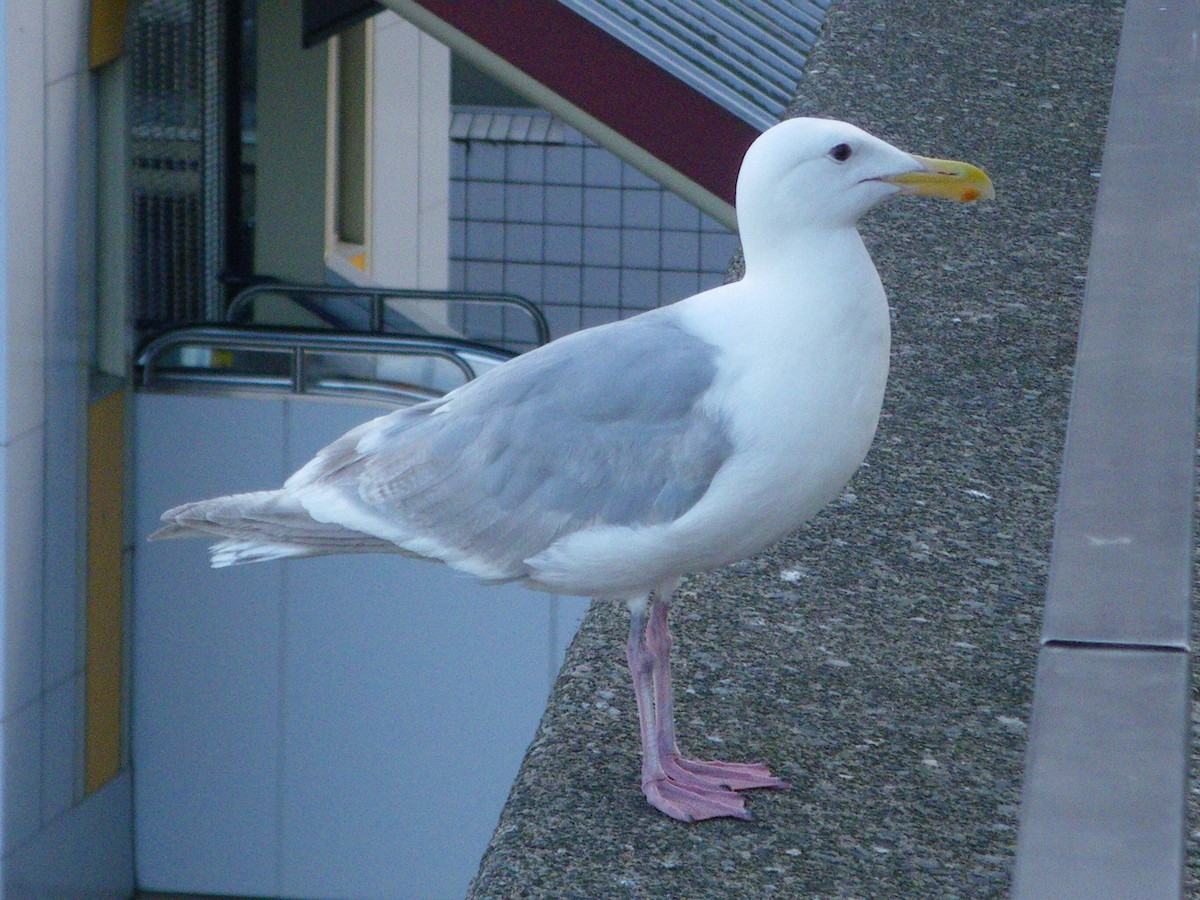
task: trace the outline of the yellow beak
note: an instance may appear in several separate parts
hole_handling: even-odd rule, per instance
[[[995,195],[993,184],[985,172],[974,165],[957,161],[927,158],[914,155],[914,159],[923,166],[923,170],[885,177],[881,180],[898,186],[903,194],[947,199],[962,203],[983,199],[994,199]]]

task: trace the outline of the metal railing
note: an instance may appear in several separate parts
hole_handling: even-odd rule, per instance
[[[439,302],[446,305],[454,304],[494,307],[513,310],[530,319],[536,346],[547,343],[551,336],[548,322],[541,309],[527,299],[514,294],[401,288],[334,286],[265,282],[242,289],[231,301],[225,319],[231,323],[247,322],[256,301],[267,296],[282,297],[338,328],[353,328],[357,323],[351,321],[346,312],[332,308],[337,301],[360,300],[366,303],[365,320],[357,330],[365,330],[371,333],[411,332],[404,321],[403,303]],[[416,323],[420,329],[425,327],[423,323]],[[401,308],[392,305],[397,301]]]
[[[151,339],[139,351],[135,364],[137,381],[142,389],[156,391],[198,390],[225,393],[270,393],[349,397],[393,404],[409,404],[435,398],[510,358],[512,354],[477,343],[451,338],[357,333],[247,325],[201,325],[176,328]],[[441,372],[424,365],[426,378],[405,377],[419,371],[411,365],[400,365],[398,374],[380,375],[381,362],[396,361],[441,364]]]

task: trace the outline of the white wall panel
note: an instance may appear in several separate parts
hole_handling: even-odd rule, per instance
[[[4,403],[3,425],[0,429],[0,442],[5,443],[43,423],[43,323],[44,275],[43,252],[45,158],[44,8],[42,0],[26,0],[6,5],[6,62],[5,185],[7,216],[3,325],[7,339],[0,341],[0,369],[6,380],[0,398]]]
[[[87,381],[82,312],[91,301],[90,291],[82,288],[85,273],[91,274],[84,242],[88,228],[81,225],[91,206],[83,201],[82,174],[85,159],[90,162],[95,150],[81,125],[80,108],[90,96],[85,75],[62,76],[46,89],[46,163],[45,254],[46,276],[45,335],[46,478],[44,488],[45,590],[44,685],[55,686],[78,671],[84,518],[85,412]],[[56,24],[47,37],[50,50],[63,25],[51,16],[46,25]]]
[[[303,578],[307,595],[288,602],[283,867],[286,895],[367,898],[462,896],[475,871],[541,713],[547,694],[544,662],[551,598],[512,587],[487,590],[441,567],[406,559],[331,559],[289,564],[292,585]]]
[[[88,40],[88,31],[85,25],[89,20],[91,0],[45,0],[46,53],[45,66],[45,79],[47,84],[51,84],[67,76],[85,71]]]
[[[29,842],[37,833],[41,824],[40,789],[41,703],[31,703],[0,721],[0,738],[5,764],[3,791],[4,804],[2,824],[3,836],[7,847],[17,848]]]
[[[280,716],[281,571],[274,565],[219,571],[209,569],[203,545],[197,542],[144,543],[163,509],[190,499],[277,483],[282,476],[283,417],[281,404],[258,400],[219,400],[138,395],[135,407],[135,565],[134,569],[132,759],[135,775],[135,847],[139,884],[147,889],[271,895],[275,888]]]
[[[135,568],[136,614],[134,742],[139,870],[144,886],[162,890],[235,893],[312,898],[456,897],[465,893],[541,714],[553,674],[586,604],[511,587],[486,587],[436,564],[385,555],[329,557],[212,571],[201,542],[138,543]],[[138,540],[154,526],[158,511],[173,503],[233,491],[275,486],[324,444],[382,409],[331,402],[286,402],[143,395],[136,397]]]
[[[129,829],[126,824],[130,819],[130,775],[126,772],[85,800],[68,815],[61,816],[46,824],[35,839],[4,860],[3,897],[7,900],[127,900],[131,895],[133,879]]]
[[[82,750],[79,739],[82,714],[82,679],[72,677],[62,682],[46,694],[43,705],[41,783],[41,810],[43,823],[49,823],[68,811],[75,804],[78,785],[76,777],[80,770],[79,759]]]
[[[133,887],[128,777],[119,777],[89,799],[82,800],[82,738],[80,652],[83,427],[87,388],[81,318],[92,302],[91,253],[95,154],[90,80],[84,56],[90,9],[86,0],[27,0],[0,5],[0,155],[4,170],[0,191],[0,370],[0,555],[3,562],[3,714],[0,752],[3,774],[2,882],[0,893],[8,900],[74,900],[128,897]]]
[[[36,428],[4,447],[3,477],[5,538],[3,551],[5,652],[3,714],[7,717],[37,699],[42,692],[43,606],[43,570],[42,491],[44,467],[43,430]]]
[[[371,226],[369,276],[376,284],[434,289],[446,289],[449,277],[449,136],[450,50],[389,10],[372,18],[374,56],[371,74]]]

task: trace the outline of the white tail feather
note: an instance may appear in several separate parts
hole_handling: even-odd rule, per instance
[[[221,568],[243,563],[260,562],[278,559],[309,556],[314,554],[311,549],[289,544],[271,544],[246,540],[225,540],[212,545],[210,549],[212,568]]]
[[[396,552],[400,549],[393,543],[339,524],[315,520],[292,493],[286,490],[264,491],[222,497],[179,506],[163,514],[164,527],[150,536],[151,540],[185,537],[220,538],[210,550],[213,568],[285,558],[352,552]]]

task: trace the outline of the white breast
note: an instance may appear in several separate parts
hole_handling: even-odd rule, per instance
[[[836,496],[865,458],[876,430],[888,371],[890,331],[886,296],[865,250],[850,256],[836,282],[842,289],[830,296],[794,291],[771,292],[763,303],[758,285],[742,282],[707,300],[708,307],[685,311],[685,322],[722,347],[721,373],[709,399],[732,426],[737,451],[694,512],[697,517],[729,517],[744,524],[728,531],[726,561],[752,554],[787,535]]]

